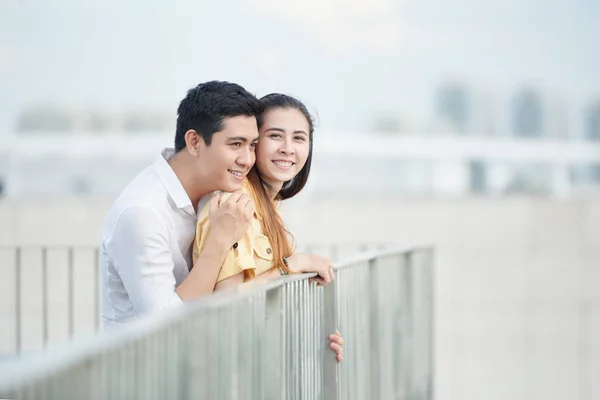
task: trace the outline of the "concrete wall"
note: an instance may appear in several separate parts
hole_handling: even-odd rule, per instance
[[[312,202],[302,199],[285,204],[282,213],[299,243],[339,243],[380,242],[404,245],[431,243],[436,245],[436,393],[438,399],[573,399],[590,400],[600,398],[600,356],[600,199],[593,198],[564,201],[530,198],[496,199],[412,200],[365,198],[351,200],[328,198]],[[0,246],[17,244],[98,245],[103,216],[111,202],[103,200],[52,199],[14,203],[0,202]],[[63,267],[53,269],[52,315],[51,338],[60,338],[66,335],[64,306],[66,273],[64,268],[64,254],[54,254],[55,262]],[[2,326],[11,326],[14,315],[14,278],[9,257],[5,256],[0,272]],[[93,318],[82,308],[90,306],[89,294],[94,292],[88,278],[93,271],[78,270],[76,297],[83,310],[76,310],[76,331],[93,330]],[[26,299],[38,298],[40,283],[33,278],[39,271],[24,271],[28,279],[23,290]],[[25,321],[31,334],[29,346],[39,345],[39,322]],[[0,352],[8,350],[14,338],[10,327],[0,338]],[[40,305],[32,300],[26,309],[32,316],[40,314]],[[80,257],[92,257],[91,253]]]

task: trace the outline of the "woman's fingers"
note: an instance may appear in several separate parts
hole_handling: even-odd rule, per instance
[[[337,355],[343,355],[343,348],[339,344],[332,342],[331,344],[330,342],[330,347],[336,354]]]
[[[340,345],[341,346],[343,346],[345,342],[344,340],[339,333],[338,331],[337,334],[333,334],[329,336],[329,338],[331,341],[336,343]]]

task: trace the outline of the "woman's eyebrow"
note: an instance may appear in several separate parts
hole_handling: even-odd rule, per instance
[[[273,127],[266,129],[266,132],[271,131],[275,131],[283,133],[285,133],[285,130],[281,128]],[[303,130],[296,130],[292,133],[297,134],[303,134],[308,136],[308,133]]]

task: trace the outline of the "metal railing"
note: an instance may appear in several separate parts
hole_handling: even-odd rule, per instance
[[[289,276],[264,285],[244,284],[234,293],[213,294],[174,310],[135,321],[118,331],[103,333],[89,342],[73,341],[67,348],[50,350],[0,365],[0,397],[45,399],[64,398],[108,399],[120,398],[247,399],[432,399],[433,251],[428,248],[376,252],[337,266],[335,284],[322,288],[309,283],[310,274]],[[327,335],[338,329],[346,340],[344,361],[338,365],[329,349]]]
[[[99,248],[92,246],[0,246],[0,282],[5,281],[4,293],[0,296],[0,307],[3,311],[0,317],[0,325],[8,332],[0,333],[0,358],[31,351],[36,351],[58,341],[63,341],[79,335],[87,335],[99,330],[101,321],[101,282],[99,266]],[[343,257],[361,252],[388,247],[385,243],[359,243],[309,244],[297,249],[302,252],[315,253],[327,256],[334,262]]]

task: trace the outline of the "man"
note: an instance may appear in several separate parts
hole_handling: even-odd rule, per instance
[[[101,256],[101,268],[103,287],[103,323],[105,327],[117,325],[137,316],[169,308],[212,292],[221,266],[229,249],[240,239],[248,228],[255,207],[249,197],[240,191],[243,180],[255,161],[254,148],[258,140],[257,117],[261,111],[261,105],[256,97],[237,84],[213,81],[200,84],[189,91],[179,105],[174,149],[165,149],[154,164],[142,171],[124,190],[109,210],[102,235]],[[235,192],[228,200],[219,205],[218,195],[212,200],[210,218],[211,230],[206,246],[191,270],[191,248],[195,234],[197,206],[201,197],[216,190]]]

